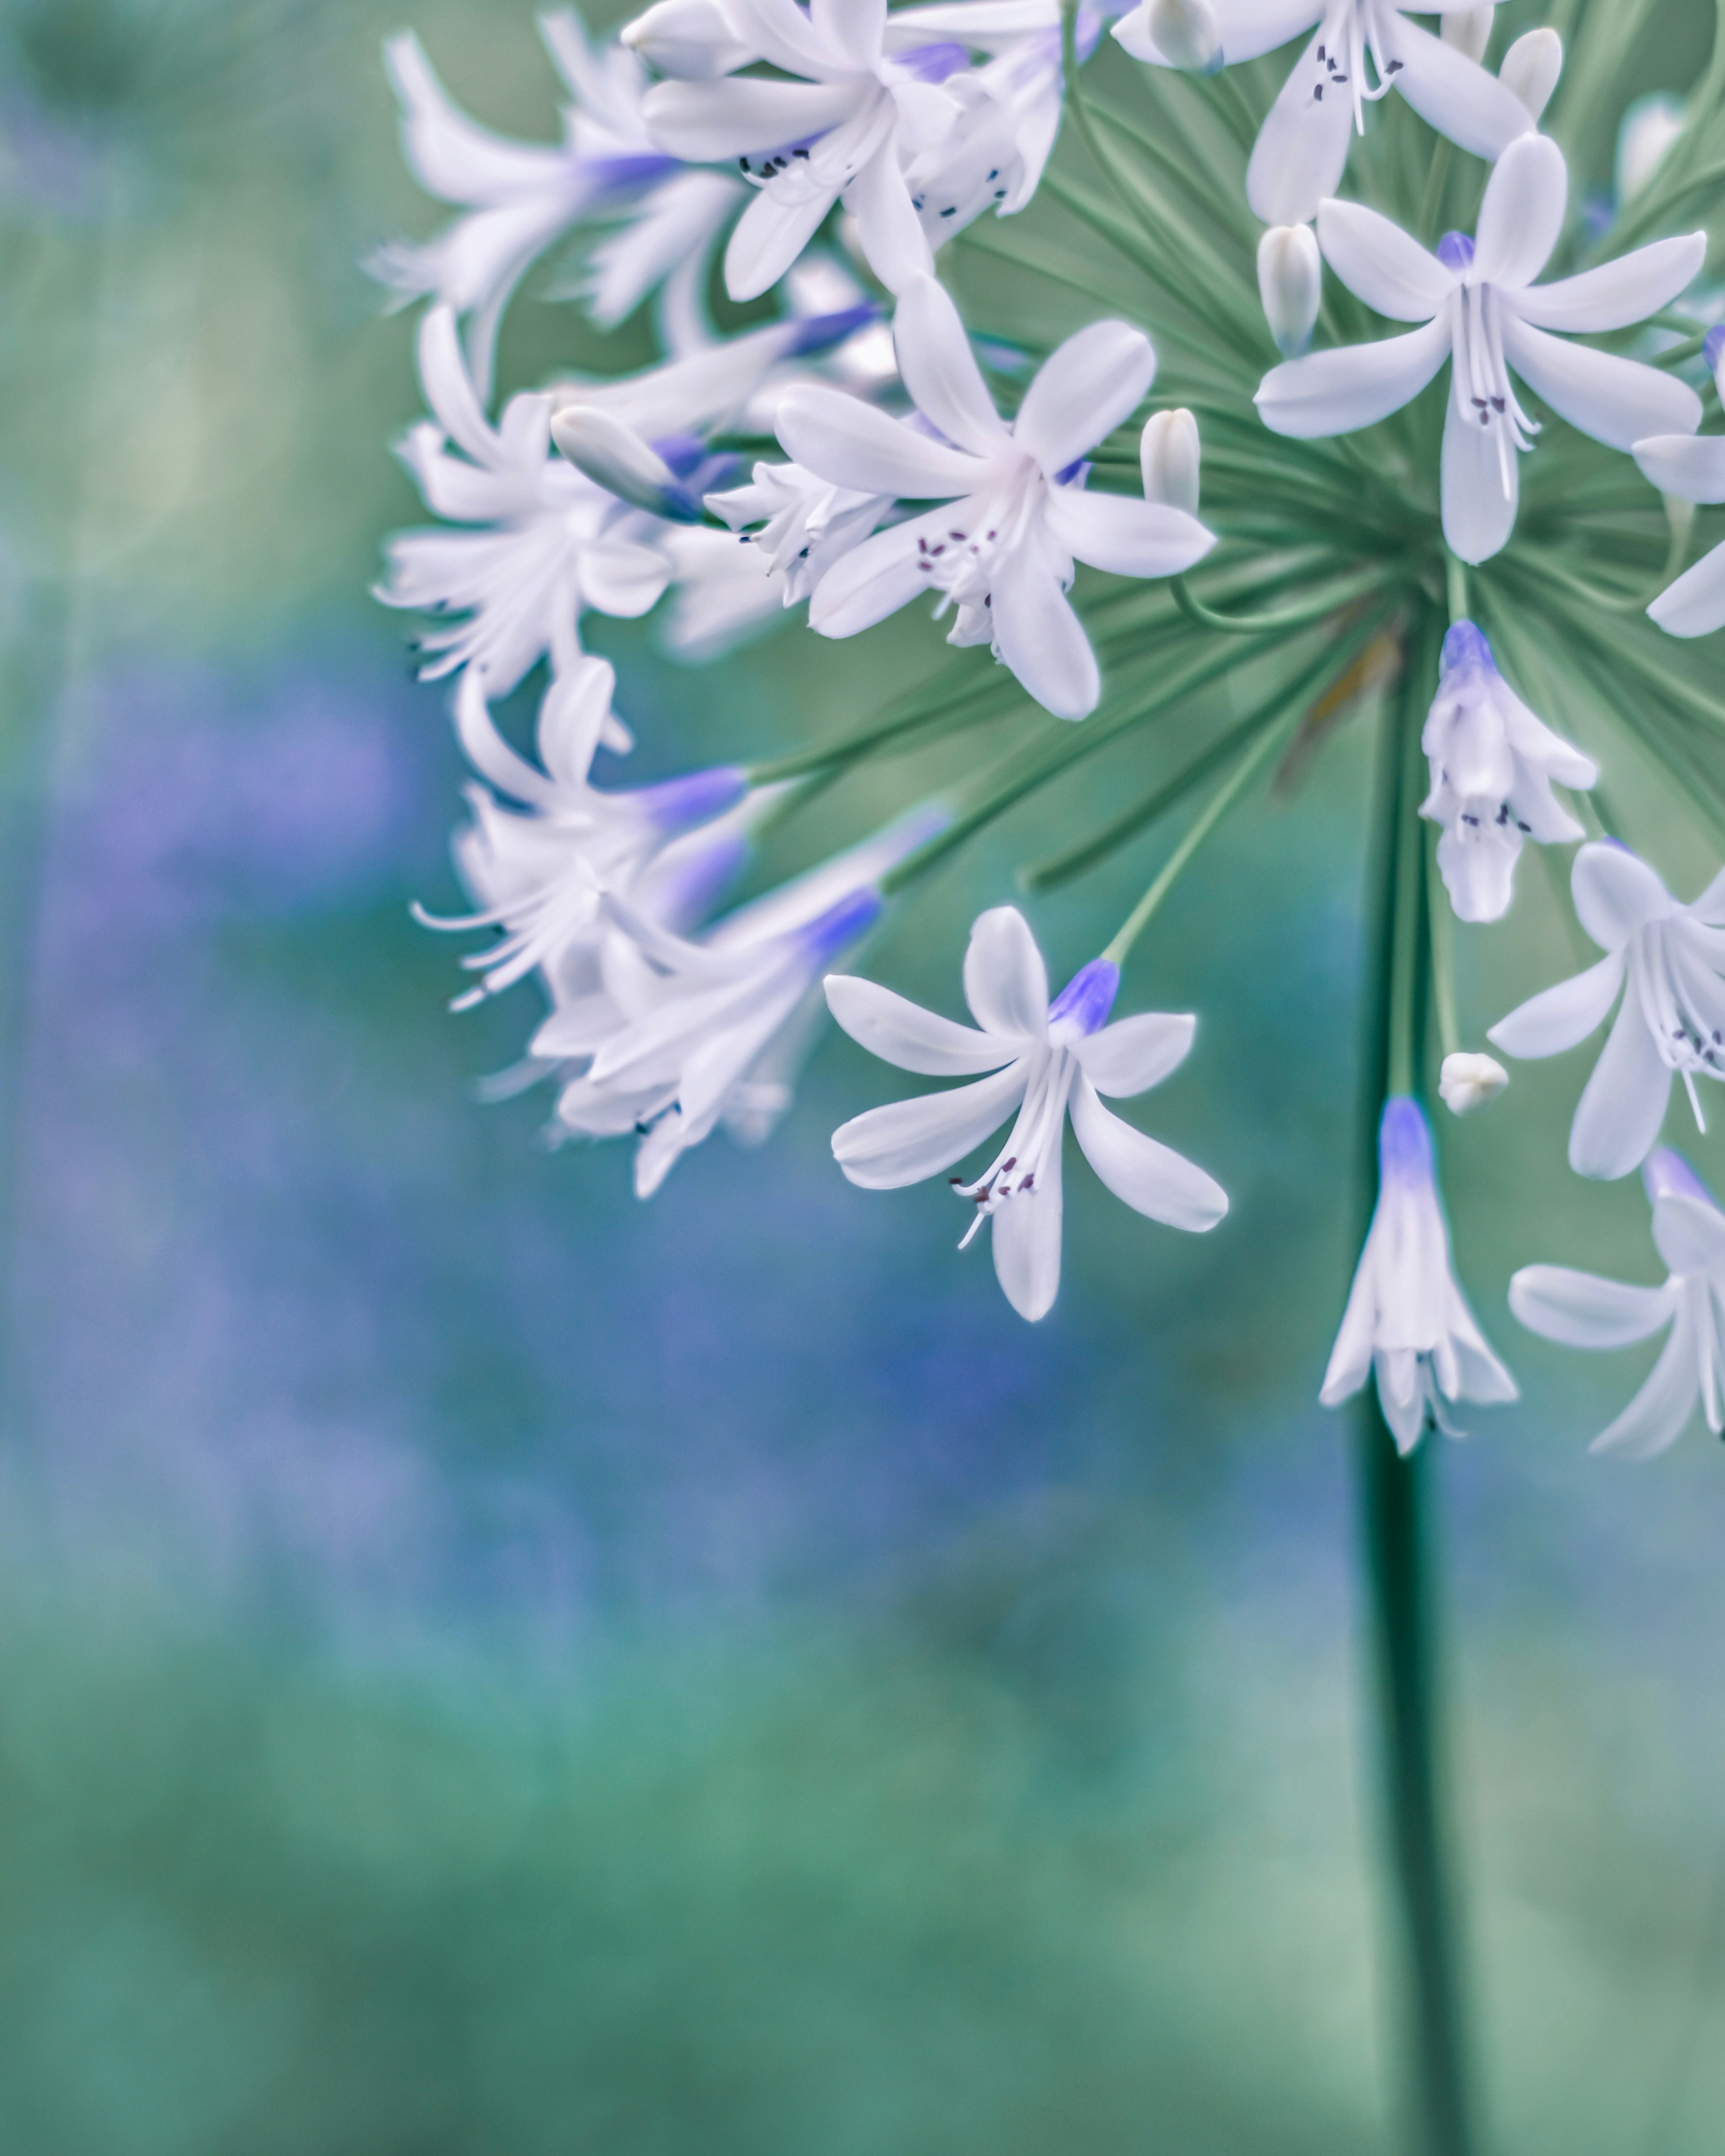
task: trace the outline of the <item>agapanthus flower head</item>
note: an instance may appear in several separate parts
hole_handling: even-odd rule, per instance
[[[1385,1103],[1379,1129],[1379,1188],[1373,1218],[1320,1394],[1323,1405],[1340,1405],[1374,1375],[1383,1416],[1403,1454],[1412,1450],[1428,1426],[1458,1435],[1449,1409],[1461,1400],[1493,1404],[1518,1397],[1515,1382],[1486,1342],[1453,1274],[1449,1235],[1437,1187],[1430,1132],[1418,1101],[1402,1095]]]
[[[1683,1080],[1698,1127],[1706,1128],[1695,1080],[1725,1077],[1725,871],[1688,906],[1675,901],[1654,870],[1617,841],[1582,845],[1572,870],[1572,893],[1580,925],[1607,955],[1589,969],[1532,998],[1491,1029],[1487,1038],[1515,1058],[1538,1058],[1560,1053],[1597,1030],[1627,983],[1620,1013],[1577,1109],[1569,1141],[1569,1163],[1580,1174],[1610,1180],[1628,1173],[1646,1158],[1660,1132],[1674,1075]]]
[[[1442,647],[1440,681],[1421,737],[1432,785],[1420,814],[1443,826],[1437,860],[1457,916],[1471,922],[1498,920],[1510,906],[1513,867],[1526,839],[1548,844],[1581,839],[1584,829],[1553,795],[1553,782],[1585,790],[1598,782],[1596,764],[1548,729],[1503,680],[1485,635],[1465,619],[1450,626]]]
[[[839,1024],[870,1052],[901,1068],[937,1077],[990,1073],[966,1086],[866,1111],[834,1133],[834,1153],[848,1179],[865,1188],[897,1188],[944,1173],[1012,1116],[1011,1134],[979,1176],[952,1183],[973,1214],[964,1243],[990,1222],[997,1276],[1014,1309],[1032,1322],[1048,1313],[1058,1291],[1060,1268],[1063,1138],[1069,1112],[1080,1147],[1105,1185],[1133,1209],[1163,1224],[1201,1233],[1226,1213],[1226,1194],[1205,1172],[1111,1114],[1100,1097],[1137,1096],[1158,1084],[1185,1059],[1196,1029],[1193,1017],[1147,1014],[1107,1024],[1119,985],[1119,968],[1106,958],[1090,961],[1051,1001],[1044,963],[1029,928],[1014,907],[985,911],[973,926],[963,973],[974,1029],[935,1014],[867,980],[835,974],[825,982],[828,1002]]]
[[[1670,1326],[1670,1335],[1650,1377],[1624,1411],[1593,1440],[1589,1450],[1636,1460],[1654,1457],[1676,1442],[1698,1408],[1715,1435],[1725,1431],[1725,1213],[1685,1159],[1673,1150],[1661,1147],[1649,1157],[1643,1169],[1655,1244],[1668,1274],[1661,1287],[1630,1285],[1563,1266],[1537,1265],[1521,1269],[1510,1282],[1510,1306],[1523,1326],[1563,1345],[1597,1350],[1627,1346]]]

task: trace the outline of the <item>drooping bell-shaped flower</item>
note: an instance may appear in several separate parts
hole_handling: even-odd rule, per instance
[[[1435,130],[1472,155],[1494,159],[1532,124],[1528,110],[1514,95],[1463,50],[1409,22],[1400,0],[1204,0],[1220,50],[1198,57],[1212,33],[1193,27],[1199,18],[1190,8],[1173,11],[1183,33],[1178,52],[1158,42],[1159,13],[1168,0],[1143,0],[1115,26],[1114,35],[1130,54],[1152,64],[1179,66],[1230,64],[1257,58],[1309,30],[1312,34],[1263,123],[1247,169],[1247,197],[1254,214],[1270,225],[1306,223],[1340,185],[1353,135],[1363,133],[1365,107],[1395,89]],[[1415,3],[1412,13],[1471,15],[1478,11],[1469,4],[1435,9]]]
[[[1676,434],[1653,436],[1634,444],[1635,459],[1645,476],[1665,495],[1682,502],[1716,503],[1725,501],[1725,436]],[[1721,543],[1678,577],[1647,608],[1648,617],[1670,634],[1685,639],[1708,634],[1725,626],[1725,543]],[[1710,368],[1717,369],[1725,359],[1725,328],[1708,332],[1706,354]]]
[[[1488,921],[1500,918],[1510,906],[1514,866],[1526,838],[1544,844],[1583,838],[1583,828],[1553,795],[1552,783],[1587,790],[1598,782],[1597,766],[1542,724],[1498,672],[1486,638],[1471,621],[1452,625],[1444,639],[1440,685],[1424,727],[1422,747],[1430,763],[1431,789],[1420,813],[1443,827],[1436,858],[1456,915],[1465,921]]]
[[[1579,1174],[1614,1180],[1640,1165],[1657,1140],[1674,1075],[1682,1077],[1698,1127],[1706,1128],[1694,1080],[1725,1077],[1725,871],[1686,907],[1674,901],[1655,871],[1618,842],[1604,840],[1580,847],[1572,870],[1572,893],[1581,926],[1607,955],[1591,968],[1531,998],[1490,1029],[1487,1039],[1513,1057],[1534,1060],[1567,1050],[1598,1029],[1627,981],[1621,1009],[1577,1108],[1569,1140],[1569,1163]]]
[[[1518,377],[1561,418],[1606,445],[1627,451],[1645,435],[1695,432],[1701,403],[1686,384],[1646,364],[1566,341],[1551,331],[1601,332],[1628,327],[1671,302],[1697,274],[1707,252],[1704,234],[1661,240],[1599,267],[1543,286],[1533,283],[1560,237],[1568,192],[1563,155],[1549,138],[1527,134],[1506,149],[1486,184],[1475,238],[1452,232],[1433,255],[1389,219],[1361,204],[1327,199],[1317,212],[1317,235],[1327,261],[1355,295],[1389,319],[1425,324],[1412,334],[1306,355],[1267,374],[1255,401],[1266,424],[1281,434],[1303,439],[1348,433],[1372,424],[1409,403],[1453,359],[1441,465],[1443,531],[1451,551],[1472,564],[1498,552],[1513,530],[1518,497],[1518,459],[1539,429],[1518,401],[1512,376]]]
[[[819,388],[792,390],[779,408],[778,438],[794,462],[831,485],[860,494],[941,503],[861,541],[825,572],[810,601],[810,624],[826,636],[845,637],[873,625],[926,590],[957,611],[950,643],[988,644],[1034,698],[1059,717],[1084,717],[1100,697],[1098,665],[1066,594],[1078,560],[1124,576],[1165,577],[1189,568],[1214,545],[1214,536],[1183,509],[1086,489],[1083,454],[1136,410],[1153,382],[1156,356],[1142,332],[1121,321],[1096,322],[1065,341],[1037,372],[1010,427],[999,417],[950,296],[932,279],[921,278],[901,294],[894,325],[901,376],[925,425],[922,430],[849,396]]]
[[[1647,1159],[1642,1173],[1652,1213],[1652,1235],[1669,1276],[1661,1287],[1625,1284],[1560,1265],[1537,1265],[1519,1270],[1509,1285],[1510,1307],[1523,1326],[1561,1344],[1596,1351],[1630,1345],[1670,1325],[1670,1335],[1651,1373],[1625,1410],[1591,1442],[1589,1451],[1642,1461],[1664,1452],[1681,1436],[1698,1408],[1715,1435],[1725,1431],[1725,1213],[1680,1154],[1661,1147]]]
[[[1323,1405],[1339,1406],[1375,1374],[1380,1408],[1400,1452],[1409,1453],[1429,1425],[1456,1434],[1445,1405],[1464,1399],[1486,1404],[1517,1399],[1517,1384],[1486,1341],[1454,1276],[1448,1231],[1436,1183],[1430,1133],[1420,1104],[1408,1096],[1395,1096],[1385,1103],[1379,1131],[1379,1185],[1376,1207],[1319,1396]]]
[[[1061,1255],[1062,1148],[1068,1112],[1081,1150],[1106,1187],[1146,1217],[1193,1232],[1208,1230],[1226,1213],[1227,1196],[1205,1172],[1112,1115],[1100,1096],[1133,1096],[1157,1085],[1185,1059],[1196,1027],[1193,1017],[1147,1014],[1107,1024],[1120,978],[1111,961],[1091,961],[1051,1002],[1044,963],[1029,927],[1014,907],[985,911],[973,926],[963,969],[965,997],[978,1027],[960,1025],[860,978],[833,975],[825,982],[829,1005],[839,1024],[870,1052],[901,1068],[932,1076],[975,1076],[976,1083],[870,1110],[840,1127],[833,1151],[848,1179],[865,1188],[898,1188],[943,1173],[1013,1116],[1012,1132],[989,1167],[972,1181],[951,1180],[973,1214],[963,1245],[991,1222],[996,1273],[1013,1308],[1032,1322],[1047,1314],[1058,1292]]]

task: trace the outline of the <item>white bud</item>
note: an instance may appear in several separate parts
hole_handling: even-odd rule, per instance
[[[1209,0],[1152,0],[1148,10],[1148,29],[1157,48],[1172,66],[1205,74],[1213,72],[1222,65],[1224,57],[1219,27]]]
[[[1444,42],[1463,54],[1466,58],[1477,63],[1482,59],[1491,35],[1495,12],[1492,3],[1450,10],[1442,16],[1441,33]]]
[[[1309,345],[1318,313],[1322,284],[1322,261],[1316,238],[1308,225],[1272,226],[1260,238],[1257,258],[1259,288],[1265,315],[1277,347],[1287,358],[1300,356]]]
[[[1499,71],[1499,80],[1520,101],[1536,121],[1542,116],[1561,74],[1563,56],[1562,39],[1555,30],[1548,27],[1529,31],[1514,41],[1505,55]]]
[[[574,403],[553,414],[550,432],[559,451],[584,474],[619,499],[659,515],[685,521],[700,516],[673,470],[649,444],[608,410],[589,404]]]
[[[1480,1053],[1458,1052],[1446,1055],[1441,1065],[1439,1090],[1445,1103],[1457,1116],[1470,1114],[1497,1096],[1508,1083],[1508,1075],[1504,1067],[1491,1056]]]
[[[660,0],[642,15],[623,28],[620,39],[660,73],[677,79],[701,80],[717,78],[757,57],[737,35],[719,0]]]
[[[1173,506],[1195,516],[1199,508],[1200,479],[1200,443],[1197,423],[1190,410],[1182,408],[1157,413],[1146,423],[1141,439],[1141,466],[1146,501]]]
[[[1672,94],[1653,93],[1634,100],[1625,110],[1619,132],[1615,163],[1615,187],[1619,204],[1625,203],[1646,184],[1664,159],[1686,122],[1683,101]]]

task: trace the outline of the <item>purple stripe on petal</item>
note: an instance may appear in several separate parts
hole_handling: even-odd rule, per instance
[[[879,918],[885,905],[879,892],[871,886],[851,893],[798,932],[814,964],[822,965],[865,932]]]
[[[964,45],[946,41],[916,48],[894,57],[893,65],[923,82],[938,85],[968,67],[969,56]]]
[[[881,309],[874,301],[862,301],[853,306],[834,312],[807,317],[795,326],[795,334],[785,354],[791,358],[829,348],[879,319]]]
[[[619,191],[649,184],[680,169],[680,160],[667,156],[644,153],[580,160],[580,171],[599,187],[607,191]]]
[[[748,790],[748,783],[740,767],[714,767],[639,789],[634,797],[644,814],[657,828],[668,832],[691,829],[734,806]]]
[[[1106,1021],[1117,995],[1121,970],[1113,962],[1100,958],[1089,962],[1077,972],[1050,1005],[1048,1015],[1050,1025],[1066,1020],[1082,1035],[1092,1034]]]

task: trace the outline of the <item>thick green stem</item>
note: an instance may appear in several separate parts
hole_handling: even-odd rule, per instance
[[[1373,1384],[1361,1392],[1358,1430],[1363,1571],[1369,1604],[1380,1743],[1379,1774],[1403,1969],[1409,2099],[1423,2156],[1474,2156],[1466,2047],[1439,1790],[1439,1700],[1429,1483],[1434,1460],[1429,1444],[1401,1456],[1383,1417]],[[1385,1099],[1394,1091],[1414,1090],[1423,1060],[1426,882],[1417,805],[1418,733],[1442,624],[1434,611],[1414,625],[1401,693],[1386,706],[1378,773],[1374,920],[1368,958],[1363,1138],[1367,1193],[1376,1194],[1378,1130]]]

